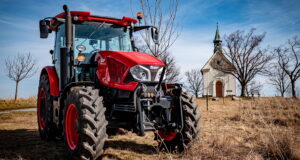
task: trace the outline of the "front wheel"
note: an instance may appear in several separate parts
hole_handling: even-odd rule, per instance
[[[185,93],[184,92],[181,96],[181,101],[183,109],[183,114],[184,126],[181,133],[170,133],[166,134],[162,132],[157,133],[161,136],[159,137],[163,139],[160,144],[161,148],[166,150],[169,152],[175,152],[173,151],[183,152],[190,147],[193,141],[197,139],[197,134],[199,133],[200,129],[200,123],[199,125],[200,116],[198,110],[198,105],[194,102],[193,98],[189,96]]]
[[[40,78],[39,86],[38,91],[37,110],[37,114],[38,128],[40,135],[41,139],[46,140],[51,140],[55,139],[56,133],[56,128],[54,123],[53,122],[53,106],[52,101],[53,103],[52,97],[50,94],[50,86],[48,76],[45,74],[43,74]]]
[[[73,87],[69,92],[65,101],[64,116],[64,137],[65,145],[67,149],[69,158],[74,159],[97,159],[103,152],[103,148],[105,141],[107,138],[106,129],[107,125],[107,121],[104,114],[106,109],[103,105],[102,101],[102,97],[99,96],[99,90],[92,87]]]

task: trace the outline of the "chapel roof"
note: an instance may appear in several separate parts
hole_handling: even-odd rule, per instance
[[[231,72],[235,70],[235,69],[233,65],[226,57],[223,53],[222,51],[222,47],[221,45],[222,41],[220,37],[219,28],[218,24],[217,22],[217,27],[215,37],[213,43],[214,41],[214,53],[202,68],[201,71],[202,72],[207,72],[212,66],[212,68],[226,72]]]

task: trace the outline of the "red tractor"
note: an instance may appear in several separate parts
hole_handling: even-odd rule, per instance
[[[120,128],[130,130],[140,136],[144,136],[146,131],[154,131],[157,139],[162,147],[168,151],[183,152],[197,136],[199,129],[199,118],[197,107],[192,98],[182,92],[182,85],[165,83],[165,63],[149,54],[138,53],[134,42],[133,33],[145,29],[151,33],[154,43],[157,43],[158,31],[154,26],[136,26],[137,20],[132,18],[125,17],[121,19],[93,15],[85,11],[69,11],[68,7],[63,5],[64,12],[54,17],[50,17],[40,20],[40,38],[47,38],[49,33],[56,32],[54,50],[49,51],[52,55],[53,65],[44,67],[41,72],[38,93],[37,113],[38,117],[38,125],[40,136],[44,141],[59,138],[63,138],[70,158],[79,159],[98,159],[103,152],[103,147],[108,135]]]

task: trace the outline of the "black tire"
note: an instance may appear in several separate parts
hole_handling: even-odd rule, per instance
[[[183,109],[184,127],[181,133],[182,134],[177,134],[175,138],[173,140],[169,141],[163,140],[160,144],[161,149],[163,149],[169,152],[176,152],[176,151],[180,153],[186,151],[197,138],[198,134],[200,130],[200,122],[199,124],[200,116],[198,110],[198,106],[194,101],[192,97],[187,95],[186,93],[182,93],[181,98]]]
[[[107,138],[106,129],[108,123],[105,117],[105,112],[106,108],[102,104],[103,98],[99,94],[99,90],[92,87],[85,87],[73,87],[68,94],[65,101],[64,116],[64,139],[65,145],[67,149],[69,158],[72,159],[97,159],[103,152],[104,143]],[[68,143],[67,136],[70,135],[66,133],[67,115],[68,108],[72,106],[72,104],[75,105],[77,112],[76,111],[78,118],[76,124],[77,125],[76,132],[78,135],[78,142],[76,146],[72,149]]]
[[[38,93],[37,113],[38,125],[38,127],[41,139],[44,140],[51,140],[55,139],[56,135],[56,127],[54,123],[53,122],[53,98],[50,94],[50,88],[49,79],[47,75],[45,74],[43,74],[40,78]],[[41,124],[42,122],[43,120],[43,125]]]

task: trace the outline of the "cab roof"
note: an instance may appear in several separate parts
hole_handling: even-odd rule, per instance
[[[125,16],[121,19],[110,17],[99,16],[95,15],[91,15],[90,12],[84,11],[70,11],[72,18],[77,17],[77,21],[82,22],[86,21],[95,22],[104,22],[111,23],[123,26],[129,26],[131,23],[136,24],[137,22],[137,20],[133,18],[127,17],[125,17]],[[55,16],[51,21],[50,29],[52,30],[56,30],[57,26],[61,25],[59,24],[61,23],[57,23],[57,19],[56,21],[55,18],[63,18],[65,17],[65,13],[63,12]]]

